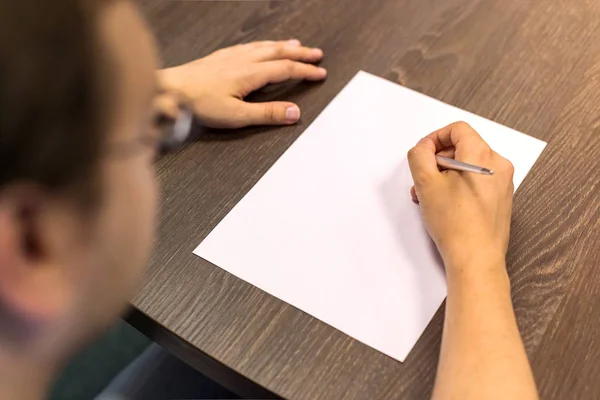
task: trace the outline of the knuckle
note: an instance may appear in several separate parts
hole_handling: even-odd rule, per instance
[[[274,106],[270,105],[266,105],[263,111],[265,120],[268,121],[272,121],[276,120],[276,111]]]
[[[273,41],[261,41],[259,42],[255,42],[255,47],[271,46],[275,44],[275,42]]]
[[[514,174],[515,169],[513,163],[508,160],[503,158],[503,160],[501,164],[502,170],[512,177]]]
[[[235,124],[236,123],[241,123],[246,120],[247,120],[249,115],[246,109],[245,108],[240,106],[241,107],[236,107],[233,109],[233,113],[232,118]]]
[[[473,130],[473,128],[467,122],[463,121],[458,121],[453,124],[454,127],[460,130]]]
[[[285,60],[284,63],[284,67],[287,72],[291,74],[292,73],[295,71],[296,66],[294,62],[290,60]]]
[[[286,47],[284,44],[280,43],[274,47],[274,52],[276,56],[283,57],[286,53]]]

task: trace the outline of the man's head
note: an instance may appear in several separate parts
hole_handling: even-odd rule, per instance
[[[151,125],[156,63],[153,43],[133,4],[124,0],[20,0],[0,2],[0,356],[14,354],[40,362],[56,363],[117,316],[131,295],[148,255],[154,230],[154,216],[157,206],[157,193],[153,165],[155,150],[138,139],[148,134]]]

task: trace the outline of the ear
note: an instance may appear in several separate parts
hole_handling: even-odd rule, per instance
[[[0,318],[7,315],[19,331],[30,331],[57,320],[64,311],[68,303],[68,278],[61,263],[60,246],[56,246],[56,239],[51,236],[58,231],[49,226],[52,220],[53,206],[48,195],[38,188],[28,185],[15,185],[0,189],[0,312]]]

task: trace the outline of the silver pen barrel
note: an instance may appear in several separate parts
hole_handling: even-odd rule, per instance
[[[486,168],[473,165],[462,162],[449,158],[441,156],[436,156],[436,161],[438,166],[442,168],[461,171],[477,173],[487,175],[493,175],[494,171]]]

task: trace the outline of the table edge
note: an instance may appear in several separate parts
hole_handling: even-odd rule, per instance
[[[222,363],[186,341],[135,307],[131,305],[129,311],[122,317],[126,322],[147,337],[164,348],[180,360],[233,393],[243,398],[277,399],[281,397]]]

